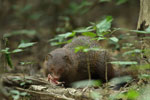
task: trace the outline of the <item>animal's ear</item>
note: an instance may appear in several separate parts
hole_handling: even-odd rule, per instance
[[[52,57],[53,56],[49,53],[45,58],[45,60],[51,59]]]
[[[71,64],[71,60],[68,55],[65,55],[63,58],[67,63]]]

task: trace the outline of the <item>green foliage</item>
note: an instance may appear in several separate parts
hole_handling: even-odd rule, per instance
[[[111,0],[98,0],[101,2],[109,2],[113,0]]]
[[[15,12],[14,13],[15,16],[19,19],[24,19],[26,16],[28,19],[35,20],[39,19],[42,15],[40,12],[35,12],[31,13],[32,9],[33,9],[33,5],[31,4],[27,4],[23,6],[21,5],[13,5],[12,7]]]
[[[35,64],[33,62],[20,62],[21,65],[28,65]]]
[[[78,51],[82,51],[87,48],[83,46],[79,46],[74,48],[75,49],[75,53],[80,52]]]
[[[19,100],[20,96],[28,96],[30,95],[26,92],[21,92],[17,90],[10,90],[10,93],[13,99],[14,100]]]
[[[83,36],[96,37],[96,34],[92,32],[86,32],[82,33]]]
[[[58,35],[58,36],[64,38],[62,39],[75,36],[76,33],[74,32],[66,32],[68,33]]]
[[[37,43],[35,42],[31,42],[29,43],[23,43],[19,44],[19,46],[15,49],[11,51],[8,50],[11,49],[7,47],[4,49],[0,50],[1,53],[4,54],[8,65],[11,67],[9,68],[13,68],[12,59],[11,58],[11,54],[20,53],[18,52],[22,52],[25,50],[22,50],[28,47],[32,46]]]
[[[114,42],[116,43],[120,40],[116,37],[110,37],[109,39]]]
[[[116,4],[119,5],[126,3],[128,0],[116,0]]]
[[[21,50],[20,48],[26,48],[34,45],[35,44],[37,43],[35,42],[31,42],[29,43],[23,43],[19,44],[18,48]]]
[[[16,30],[18,31],[13,31],[10,33],[5,33],[3,37],[6,38],[16,35],[24,35],[22,34],[29,35],[35,35],[37,32],[34,30]]]
[[[111,80],[111,84],[115,85],[114,86],[121,83],[129,82],[133,79],[129,76],[124,76],[122,77],[118,77],[114,78]]]
[[[149,100],[150,98],[150,87],[148,83],[146,86],[140,88],[140,95],[138,99],[139,100]]]
[[[96,33],[100,36],[102,35],[100,34],[106,32],[110,31],[111,25],[113,19],[112,16],[107,16],[105,19],[96,24]]]
[[[22,86],[22,87],[26,85],[27,84],[31,84],[32,82],[32,80],[25,80],[19,77],[16,77],[12,79],[15,81],[22,81],[20,82],[20,86]],[[24,77],[27,79],[28,79],[28,77]]]
[[[143,70],[149,70],[150,69],[150,65],[148,64],[144,64],[136,66],[138,69]]]
[[[19,5],[14,5],[12,6],[14,10],[18,10],[17,13],[19,14],[24,13],[31,10],[32,9],[32,5],[30,4],[25,5],[24,7],[22,7]]]
[[[12,96],[14,100],[18,100],[19,98],[19,94],[21,93],[17,90],[11,90],[10,93],[14,95]]]
[[[34,20],[38,20],[42,15],[41,13],[36,12],[30,15],[30,19]]]
[[[96,47],[98,48],[94,47],[92,48],[87,48],[83,49],[83,52],[96,51],[100,51],[100,48]]]
[[[66,41],[67,38],[71,38],[76,37],[76,35],[80,34],[84,36],[88,36],[94,38],[96,38],[98,40],[107,39],[104,37],[105,35],[110,33],[111,24],[113,19],[112,18],[111,16],[107,16],[106,18],[99,22],[95,24],[91,24],[93,25],[85,28],[83,28],[77,29],[71,32],[66,32],[68,33],[58,35],[54,38],[49,40],[49,43],[50,41],[52,46],[57,45],[63,44],[71,42],[72,39],[71,39],[68,41]],[[116,42],[120,41],[115,37],[109,38],[113,41]],[[96,31],[96,33],[93,32]]]
[[[12,53],[8,51],[9,49],[10,48],[6,48],[1,50],[0,51],[0,52],[4,54],[7,62],[10,67],[13,68],[13,67],[10,55]]]
[[[120,99],[127,100],[137,100],[138,96],[139,98],[140,93],[138,91],[131,89],[126,92],[122,92],[114,94],[109,97],[109,100],[116,100]]]
[[[150,74],[141,74],[140,76],[139,74],[139,79],[150,79]]]
[[[114,30],[119,31],[119,30],[123,31],[132,32],[139,34],[150,34],[150,27],[147,28],[147,29],[143,31],[139,30],[131,30],[123,28],[114,28]]]
[[[69,6],[70,6],[69,9],[67,9],[66,13],[73,14],[78,14],[76,13],[82,14],[86,13],[89,9],[88,7],[92,5],[93,2],[90,2],[86,0],[83,0],[79,3],[75,2],[71,2]]]
[[[80,51],[82,52],[95,51],[99,51],[101,49],[99,48],[93,47],[93,48],[82,46],[78,46],[74,48],[75,52],[76,53]]]
[[[76,88],[80,88],[90,86],[100,86],[101,85],[101,81],[97,80],[82,80],[84,81],[80,81],[72,83],[72,86]]]
[[[95,100],[101,100],[102,96],[100,93],[92,91],[90,94],[91,98]]]
[[[135,61],[114,61],[110,62],[110,63],[118,65],[135,65],[139,64]]]
[[[12,53],[16,53],[24,51],[23,50],[18,48],[18,49],[13,50]]]
[[[71,42],[72,39],[66,41],[65,42],[66,38],[73,37],[77,34],[74,32],[67,32],[66,34],[62,34],[58,35],[54,38],[49,40],[50,43],[51,41],[51,45],[54,46],[62,44],[65,44]]]
[[[79,33],[91,32],[95,30],[93,27],[94,26],[89,26],[89,27],[77,29],[78,30],[74,30],[74,32]]]
[[[132,100],[136,100],[136,99],[139,95],[139,93],[137,91],[133,90],[129,90],[127,94],[126,93],[127,98]]]
[[[129,55],[137,53],[141,53],[143,51],[139,49],[133,49],[135,50],[131,50],[123,53],[123,56]]]
[[[120,5],[125,3],[130,0],[115,0],[117,5]],[[98,0],[101,2],[110,2],[114,0],[112,0]]]
[[[130,90],[125,94],[120,95],[124,98],[126,98],[132,100],[136,100],[139,95],[139,93],[135,90]]]

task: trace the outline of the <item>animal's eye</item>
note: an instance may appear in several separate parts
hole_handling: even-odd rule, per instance
[[[63,69],[59,69],[59,73],[62,73],[63,71]]]
[[[55,68],[51,68],[51,71],[55,70],[53,69]]]
[[[50,72],[54,71],[54,68],[50,68]]]

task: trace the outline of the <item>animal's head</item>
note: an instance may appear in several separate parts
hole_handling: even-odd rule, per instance
[[[68,50],[64,49],[60,48],[62,49],[57,49],[49,53],[46,57],[45,63],[44,63],[46,75],[50,74],[55,80],[60,80],[61,78],[66,76],[69,72],[69,70],[72,66],[73,61],[71,57],[67,51]]]

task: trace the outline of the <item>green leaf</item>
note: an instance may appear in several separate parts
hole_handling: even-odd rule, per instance
[[[139,92],[140,94],[137,99],[134,100],[150,100],[150,88],[149,84],[145,85],[145,84],[141,86]],[[148,82],[150,80],[145,80]],[[131,99],[130,98],[130,100],[131,100]]]
[[[113,0],[111,0],[98,0],[101,2],[109,2]]]
[[[124,53],[123,52],[123,56],[129,55],[135,53],[141,53],[143,51],[139,49],[133,49],[135,50],[128,51]]]
[[[138,77],[141,79],[145,78],[149,79],[150,78],[150,74],[142,74]]]
[[[22,82],[21,81],[20,86],[23,86],[27,83],[23,82]]]
[[[76,88],[80,88],[78,87],[82,88],[80,87],[93,86],[100,86],[101,85],[101,81],[97,80],[82,80],[84,81],[73,82],[71,85]]]
[[[27,80],[27,83],[31,83],[30,84],[34,82],[31,80]],[[28,79],[29,79],[29,78],[28,77]]]
[[[21,96],[25,96],[29,94],[26,92],[21,92],[20,94]]]
[[[94,51],[99,51],[101,49],[99,48],[95,48],[97,47],[93,48],[85,48],[84,47],[83,52]]]
[[[34,45],[35,44],[37,43],[35,42],[31,42],[29,43],[22,43],[17,47],[20,48],[26,48]]]
[[[140,34],[150,34],[150,32],[145,31],[133,30],[129,30],[130,32],[134,32]]]
[[[116,43],[120,40],[116,37],[112,37],[108,39],[110,39],[110,40]]]
[[[19,100],[19,97],[21,96],[17,95],[13,95],[12,98],[13,96],[13,100]]]
[[[124,43],[124,47],[122,48],[132,47],[134,45],[131,43]]]
[[[99,92],[92,91],[90,94],[90,95],[93,99],[94,100],[102,100],[101,97],[102,99],[102,94],[101,96]]]
[[[114,86],[121,83],[128,82],[132,80],[132,77],[128,76],[124,76],[120,77],[116,77],[114,78],[110,81],[112,85],[113,86]]]
[[[136,100],[139,95],[139,93],[137,91],[133,90],[129,90],[127,94],[128,99],[132,100]]]
[[[10,90],[11,95],[12,94],[19,95],[21,93],[17,90]]]
[[[62,44],[69,43],[73,40],[71,39],[67,41],[66,40],[65,42],[66,38],[70,37],[74,37],[76,34],[76,32],[69,32],[67,33],[58,35],[54,38],[49,40],[50,43],[51,41],[50,45],[51,43],[51,46],[61,45]]]
[[[82,28],[80,29],[74,30],[74,32],[81,33],[94,31],[93,26],[90,26],[86,28]]]
[[[2,49],[0,52],[4,53],[5,54],[10,54],[9,49],[11,48],[4,48],[6,49]]]
[[[15,77],[14,76],[13,81],[23,80],[19,77]]]
[[[76,53],[80,51],[84,51],[82,50],[86,48],[83,46],[79,46],[74,48],[75,52]]]
[[[104,20],[100,21],[97,25],[96,23],[96,31],[99,35],[100,34],[107,31],[111,28],[111,24],[113,19],[112,16],[107,16]]]
[[[150,33],[150,26],[144,30],[147,32]]]
[[[84,52],[93,51],[99,51],[100,49],[100,47],[93,47],[93,48],[82,46],[78,46],[74,48],[75,52],[76,53],[80,51]]]
[[[21,49],[16,49],[12,51],[12,53],[16,53],[24,51]]]
[[[99,37],[97,38],[98,42],[100,40],[105,40],[107,38],[103,37]]]
[[[83,33],[82,34],[82,35],[92,37],[96,37],[96,34],[92,32],[85,32]]]
[[[51,42],[51,46],[54,46],[64,44],[69,43],[73,40],[71,39],[68,40],[63,42]]]
[[[62,43],[58,42],[51,42],[50,45],[53,46],[60,45]]]
[[[16,30],[18,31],[14,31],[10,33],[5,33],[3,37],[6,37],[4,38],[16,35],[23,35],[21,34],[30,35],[35,35],[37,32],[34,30]]]
[[[138,63],[135,61],[114,61],[109,63],[111,63],[111,64],[124,65],[136,65]]]
[[[90,2],[86,0],[84,0],[79,3],[75,2],[71,2],[69,6],[70,6],[68,10],[66,11],[70,14],[74,14],[79,13],[80,14],[84,14],[84,12],[88,10],[85,10],[89,8],[87,6],[93,5],[91,4],[94,2]]]
[[[62,42],[64,39],[64,37],[56,36],[56,37],[49,40],[47,41],[51,42],[55,41]]]
[[[150,34],[150,32],[148,28],[147,31],[140,31],[140,30],[129,30],[124,28],[114,28],[114,30],[119,31],[119,30],[122,30],[122,31],[134,32],[139,34]],[[149,28],[149,27],[148,27]]]
[[[62,37],[66,38],[75,36],[76,33],[74,32],[66,32],[68,33],[57,35],[60,37]]]
[[[13,68],[12,60],[11,59],[10,54],[5,54],[6,60],[10,68]]]
[[[139,70],[150,70],[150,65],[148,64],[141,64],[143,65],[138,65],[137,68]]]
[[[23,7],[25,8],[20,9],[21,13],[23,13],[31,10],[33,6],[30,4],[28,4]]]
[[[125,3],[129,0],[117,0],[117,3],[115,4],[120,5]]]
[[[43,15],[40,13],[35,13],[31,14],[30,18],[34,20],[40,19],[39,18]]]
[[[27,65],[34,64],[34,62],[20,62],[21,65]]]

